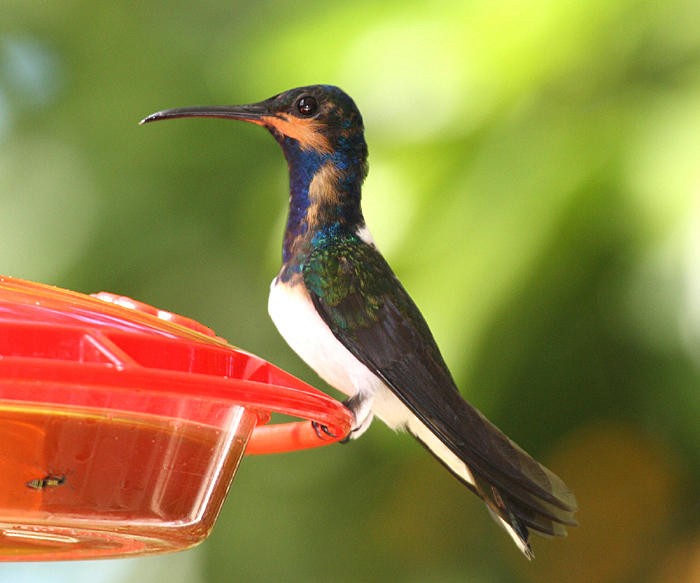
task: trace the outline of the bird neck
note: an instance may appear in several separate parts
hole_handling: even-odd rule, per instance
[[[366,149],[363,138],[356,148],[335,149],[330,154],[312,149],[302,149],[295,140],[284,138],[282,145],[289,168],[290,187],[289,210],[283,246],[283,275],[290,276],[299,269],[312,249],[328,238],[352,232],[364,224],[361,208],[361,186],[367,172]]]

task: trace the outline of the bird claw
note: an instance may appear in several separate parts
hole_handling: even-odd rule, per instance
[[[334,433],[330,431],[328,427],[316,421],[311,421],[312,427],[317,437],[322,440],[326,440],[328,438],[332,439],[338,437]]]

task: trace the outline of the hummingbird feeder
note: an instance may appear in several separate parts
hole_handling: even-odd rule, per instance
[[[67,560],[141,555],[185,549],[201,542],[209,535],[243,455],[289,451],[333,443],[345,437],[351,426],[351,415],[342,404],[260,358],[233,347],[200,323],[115,294],[101,293],[91,296],[9,277],[0,277],[0,561]],[[288,415],[305,420],[268,425],[272,413]],[[315,431],[310,420],[326,427],[327,432]]]

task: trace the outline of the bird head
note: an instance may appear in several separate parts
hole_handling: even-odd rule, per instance
[[[335,161],[340,170],[353,166],[360,168],[361,180],[366,174],[367,147],[364,138],[364,128],[361,115],[353,100],[338,87],[327,85],[315,85],[291,89],[260,102],[246,105],[207,106],[187,107],[164,110],[150,115],[141,121],[142,124],[166,119],[193,117],[223,118],[243,121],[260,125],[268,129],[280,144],[290,162],[301,154],[310,154],[325,160],[330,159]]]

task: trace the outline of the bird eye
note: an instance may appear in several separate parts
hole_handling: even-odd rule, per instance
[[[313,116],[318,110],[318,105],[317,101],[314,97],[310,96],[303,96],[296,102],[296,107],[298,111],[302,116],[307,117]]]

